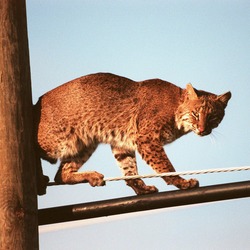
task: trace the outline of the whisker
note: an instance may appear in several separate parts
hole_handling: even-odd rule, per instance
[[[222,138],[224,137],[222,133],[215,130],[213,132],[214,137],[216,133],[216,135],[217,137]]]
[[[216,146],[219,146],[220,144],[221,139],[223,138],[223,134],[217,131],[212,131],[212,132],[209,137],[212,144]]]
[[[215,133],[211,133],[209,137],[210,139],[211,144],[216,145],[217,145],[217,143],[216,139],[217,139],[215,135],[213,134]]]

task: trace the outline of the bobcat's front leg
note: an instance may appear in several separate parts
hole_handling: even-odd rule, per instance
[[[158,139],[159,138],[155,138],[151,137],[148,133],[148,135],[139,136],[137,142],[138,151],[146,162],[149,165],[158,173],[175,172],[175,170],[168,158],[165,152],[163,147]],[[195,179],[186,180],[182,178],[179,176],[175,176],[171,177],[162,177],[166,182],[168,184],[173,185],[180,189],[187,189],[194,188],[199,186],[199,182]]]
[[[105,183],[103,179],[104,177],[103,175],[95,171],[81,172],[77,172],[79,168],[80,168],[82,164],[73,161],[71,162],[61,162],[61,164],[57,173],[55,177],[55,182],[59,183],[68,184],[74,184],[88,182],[92,186],[101,186],[105,185]]]

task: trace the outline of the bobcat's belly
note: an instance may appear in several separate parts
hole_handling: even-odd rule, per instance
[[[38,138],[38,142],[41,150],[44,156],[43,158],[54,159],[65,159],[69,158],[76,157],[82,153],[82,152],[86,152],[90,149],[96,147],[99,143],[109,144],[113,147],[118,147],[130,150],[136,150],[135,137],[133,133],[126,133],[122,131],[116,130],[109,130],[104,133],[98,132],[94,129],[86,129],[86,127],[79,129],[73,129],[71,128],[70,132],[65,132],[69,130],[51,133],[51,130],[44,139],[42,135]]]
[[[116,131],[114,130],[109,133],[103,134],[105,135],[100,135],[99,139],[98,137],[100,143],[110,144],[110,145],[114,147],[118,147],[130,150],[136,150],[137,146],[136,148],[135,138],[134,134],[129,134],[125,133],[122,131]]]

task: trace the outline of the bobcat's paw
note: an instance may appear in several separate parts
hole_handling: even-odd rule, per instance
[[[187,180],[183,180],[180,184],[179,188],[182,189],[188,189],[195,188],[199,187],[199,181],[195,179],[191,179]]]
[[[145,185],[145,183],[140,179],[135,179],[133,180],[128,180],[126,181],[127,185],[131,187],[136,193],[138,195],[142,195],[158,192],[158,189],[154,186],[149,186]]]
[[[158,192],[158,190],[155,186],[151,185],[153,186],[146,186],[146,185],[141,189],[137,189],[136,194],[138,195],[142,195],[154,193]]]
[[[105,184],[104,177],[105,176],[101,174],[95,171],[93,172],[88,173],[88,177],[86,178],[90,185],[94,187],[97,186],[104,186]]]
[[[49,177],[44,175],[40,175],[42,176],[38,176],[40,177],[37,181],[37,193],[38,195],[42,195],[46,194],[46,189],[49,181]]]

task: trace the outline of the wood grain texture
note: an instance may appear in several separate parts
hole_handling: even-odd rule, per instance
[[[32,111],[31,88],[28,45],[25,0],[1,0],[0,13],[0,117],[0,169],[1,173],[0,178],[0,249],[38,249],[37,216],[37,208],[34,157],[32,141]]]

